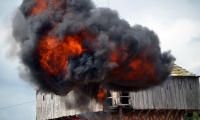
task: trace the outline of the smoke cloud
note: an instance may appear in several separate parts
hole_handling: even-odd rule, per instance
[[[74,89],[80,89],[84,94],[97,99],[100,101],[104,98],[106,93],[105,89],[120,91],[136,91],[160,84],[170,75],[175,59],[169,51],[162,53],[161,51],[159,39],[155,32],[148,28],[140,25],[131,26],[126,20],[119,18],[117,11],[106,8],[97,8],[91,0],[23,0],[23,1],[20,7],[20,11],[13,20],[13,35],[17,43],[19,43],[21,48],[20,53],[20,57],[22,62],[26,68],[26,73],[22,72],[26,79],[29,77],[29,81],[35,84],[42,89],[48,92],[53,92],[59,95],[65,95],[70,91]]]

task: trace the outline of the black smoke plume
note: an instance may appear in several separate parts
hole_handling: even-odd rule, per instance
[[[97,8],[91,0],[23,0],[23,1],[16,16],[13,21],[13,35],[17,42],[21,45],[20,56],[21,60],[26,68],[26,75],[29,75],[30,81],[36,84],[41,89],[61,95],[65,95],[70,91],[74,89],[79,89],[84,93],[94,98],[98,98],[97,94],[101,93],[105,89],[120,91],[136,91],[160,84],[170,75],[175,59],[170,53],[169,51],[162,53],[159,44],[159,38],[153,31],[140,25],[131,26],[126,20],[119,18],[118,12],[107,8]]]

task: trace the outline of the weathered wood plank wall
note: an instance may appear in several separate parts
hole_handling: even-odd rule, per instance
[[[160,109],[167,110],[173,109],[180,110],[200,110],[200,101],[199,78],[197,77],[171,77],[162,84],[158,86],[149,88],[149,89],[137,92],[131,92],[129,93],[131,98],[130,99],[133,109],[139,110],[143,109],[148,110],[148,109],[153,110],[157,109],[160,110]],[[99,105],[95,100],[90,100],[89,104],[85,105],[80,105],[80,106],[75,103],[76,96],[73,91],[71,92],[65,97],[58,96],[54,94],[50,93],[45,93],[41,91],[37,91],[36,93],[37,105],[36,103],[37,116],[37,120],[43,120],[57,118],[65,116],[80,114],[88,112],[94,112],[103,111],[103,107],[100,103]],[[118,104],[122,104],[119,102],[121,101],[120,94],[119,92],[115,92],[111,91],[111,96],[113,97],[112,101],[114,107]]]
[[[90,100],[89,104],[85,105],[86,106],[82,105],[80,106],[76,105],[75,100],[76,99],[73,91],[72,91],[66,96],[61,97],[51,93],[45,93],[41,91],[38,90],[36,93],[36,97],[37,101],[36,108],[37,112],[35,113],[37,114],[36,117],[37,120],[45,120],[49,119],[58,118],[66,116],[72,116],[77,114],[81,114],[89,112],[96,112],[103,111],[103,106],[95,101],[94,99],[88,99]]]
[[[149,89],[137,92],[132,92],[130,93],[131,97],[132,105],[134,109],[171,109],[190,110],[200,110],[200,106],[199,95],[200,94],[199,89],[199,82],[198,77],[171,77],[162,84],[158,86],[150,88]]]

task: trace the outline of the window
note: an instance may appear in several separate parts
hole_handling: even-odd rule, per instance
[[[107,93],[107,99],[106,103],[107,101],[107,105],[112,106],[113,106],[112,101],[112,97],[110,92],[108,90]]]
[[[121,104],[129,104],[129,98],[130,100],[129,95],[130,94],[126,92],[122,92],[121,95],[121,99],[120,97],[121,101]]]

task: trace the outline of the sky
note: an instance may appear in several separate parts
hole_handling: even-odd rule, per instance
[[[156,32],[160,40],[160,44],[162,51],[171,50],[171,52],[176,58],[175,63],[180,66],[186,69],[195,74],[200,75],[200,13],[200,0],[150,0],[109,0],[109,5],[107,0],[93,0],[97,7],[108,7],[117,11],[118,11],[120,18],[127,20],[131,26],[138,24],[145,26],[152,30]],[[13,0],[12,2],[7,0],[0,0],[0,96],[0,120],[35,120],[36,112],[36,107],[35,102],[5,109],[1,109],[2,108],[35,100],[35,86],[28,83],[24,81],[19,77],[18,72],[20,60],[15,56],[11,56],[8,51],[13,39],[12,36],[12,30],[11,26],[13,17],[17,9],[21,5],[22,0]]]

